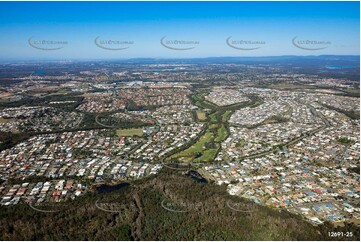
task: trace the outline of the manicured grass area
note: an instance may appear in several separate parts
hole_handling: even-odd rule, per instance
[[[212,104],[212,103],[205,101],[196,101],[195,105],[203,109],[214,109],[217,107]]]
[[[209,117],[210,117],[210,121],[213,123],[216,123],[217,121],[217,117],[216,113],[212,113]]]
[[[205,92],[201,93],[197,93],[192,96],[193,101],[195,101],[197,106],[204,109],[209,109],[210,113],[208,116],[206,112],[200,111],[196,111],[197,119],[200,120],[205,116],[205,120],[208,124],[208,127],[205,133],[198,140],[198,141],[186,149],[166,158],[167,161],[173,160],[181,162],[212,162],[215,158],[222,142],[226,139],[228,135],[227,122],[233,111],[247,106],[258,106],[263,101],[255,96],[251,96],[251,102],[247,102],[239,103],[231,105],[224,107],[219,107],[205,100],[204,101]]]
[[[200,138],[196,143],[187,149],[180,152],[168,158],[171,159],[177,159],[181,162],[206,162],[214,160],[217,153],[219,147],[219,143],[226,139],[228,132],[226,127],[223,123],[222,125],[218,124],[211,124],[207,132],[202,136]]]
[[[360,90],[358,89],[346,89],[343,91],[349,92],[347,93],[359,94],[360,92]]]
[[[205,150],[209,150],[206,148],[206,144],[212,141],[213,141],[214,137],[213,133],[209,132],[206,132],[196,143],[187,149],[176,154],[169,158],[174,159],[178,159],[185,162],[193,160],[197,155],[198,154]],[[204,156],[204,154],[201,155]]]
[[[204,100],[204,97],[208,94],[204,92],[200,93],[198,93],[192,96],[193,100],[196,100],[195,105],[203,109],[214,109],[218,107],[212,103],[208,102],[209,101]]]
[[[232,112],[228,110],[228,111],[225,112],[222,116],[222,122],[227,122],[228,119],[231,113]]]
[[[143,134],[143,130],[141,129],[118,129],[116,132],[118,136],[122,137],[125,136],[142,136]]]
[[[200,101],[203,100],[203,99],[206,94],[207,93],[199,93],[193,96],[193,97],[196,101]]]
[[[193,160],[193,162],[205,162],[212,161],[214,160],[217,153],[217,149],[208,149],[203,152],[202,151],[202,156]]]
[[[196,113],[197,115],[197,119],[200,121],[205,121],[207,118],[205,112],[201,111],[197,111]]]
[[[227,135],[227,130],[225,126],[226,125],[222,125],[217,131],[217,137],[215,138],[215,142],[221,142],[226,139]]]
[[[12,121],[13,119],[0,118],[0,123],[7,123]]]
[[[212,124],[210,125],[209,126],[209,130],[211,130],[218,129],[219,125],[220,124]]]

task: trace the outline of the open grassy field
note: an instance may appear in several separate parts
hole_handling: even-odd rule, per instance
[[[201,92],[203,93],[198,93],[192,96],[193,100],[195,101],[195,105],[201,108],[206,109],[214,109],[218,107],[212,103],[205,100],[204,97],[209,93],[205,92]]]
[[[214,160],[217,153],[217,150],[219,149],[208,149],[203,152],[202,151],[202,156],[197,158],[192,161],[194,162],[206,162]]]
[[[217,131],[217,137],[215,138],[215,142],[221,142],[226,139],[227,135],[227,130],[225,126],[226,125],[222,125]]]
[[[125,136],[142,136],[143,134],[143,130],[141,129],[118,129],[116,132],[118,136],[122,137]]]
[[[210,117],[210,121],[213,123],[216,123],[217,121],[217,117],[216,113],[212,113],[209,117]]]
[[[7,123],[12,121],[13,119],[0,118],[0,123]]]
[[[223,114],[222,115],[222,122],[227,122],[228,119],[231,113],[231,112],[232,111],[228,110]]]
[[[193,96],[194,100],[199,101],[203,100],[206,95],[206,93],[199,93]]]
[[[214,124],[209,125],[209,130],[211,130],[218,129],[219,125],[219,124],[216,123]]]
[[[197,111],[196,113],[197,115],[197,119],[200,121],[205,121],[207,118],[205,112],[201,111]]]
[[[348,93],[360,94],[360,90],[359,89],[351,88],[349,89],[345,89],[344,91]]]

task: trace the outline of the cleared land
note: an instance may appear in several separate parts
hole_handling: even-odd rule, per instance
[[[141,129],[118,129],[116,132],[118,136],[122,137],[127,136],[142,136],[143,134],[143,130]]]
[[[12,121],[13,119],[0,118],[0,123],[7,123]]]
[[[200,121],[205,121],[207,118],[205,112],[201,111],[197,111],[196,113],[197,115],[197,119]]]

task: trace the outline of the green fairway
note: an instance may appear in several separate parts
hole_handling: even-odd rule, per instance
[[[143,134],[143,130],[141,129],[118,129],[116,132],[119,137],[130,136],[142,136]]]
[[[228,110],[228,111],[225,112],[222,116],[222,122],[227,122],[228,119],[231,113],[232,112]]]
[[[220,124],[212,124],[210,125],[209,126],[209,130],[211,130],[218,129],[219,125]]]
[[[207,132],[193,145],[187,149],[176,154],[170,157],[170,159],[178,159],[185,162],[193,160],[199,153],[201,153],[205,150],[207,151],[203,152],[206,153],[209,149],[205,146],[209,143],[213,141],[214,137],[213,133],[209,132]],[[202,155],[203,156],[205,154],[202,154]]]
[[[229,132],[227,123],[233,111],[249,106],[258,106],[262,102],[254,97],[251,98],[252,102],[247,102],[239,103],[223,107],[219,107],[203,98],[207,95],[209,91],[204,91],[195,94],[191,97],[198,107],[204,109],[208,109],[208,111],[197,111],[195,114],[198,121],[203,120],[209,124],[206,131],[194,144],[190,144],[184,149],[166,158],[167,161],[173,160],[181,162],[211,162],[215,159],[223,141],[228,137]]]
[[[213,123],[216,123],[217,121],[217,117],[216,113],[212,113],[209,117],[210,117],[210,121]]]
[[[225,126],[226,125],[222,125],[217,131],[217,137],[215,138],[215,142],[221,142],[225,140],[227,136],[227,130]]]
[[[200,101],[203,100],[205,95],[207,94],[205,93],[199,93],[193,96],[193,97],[196,101]]]
[[[212,161],[214,160],[217,153],[217,150],[219,149],[208,149],[203,152],[201,157],[194,159],[193,162],[207,162]]]

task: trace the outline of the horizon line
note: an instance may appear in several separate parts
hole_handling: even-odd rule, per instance
[[[301,57],[299,58],[308,57],[328,57],[326,56],[333,57],[360,57],[360,54],[353,54],[355,55],[347,54],[323,54],[321,55],[280,55],[258,56],[218,56],[196,57],[140,57],[118,58],[62,58],[49,59],[43,58],[0,58],[0,62],[23,61],[27,62],[38,61],[94,61],[120,61],[149,59],[150,60],[184,60],[201,59],[224,58],[271,58],[294,57]]]

